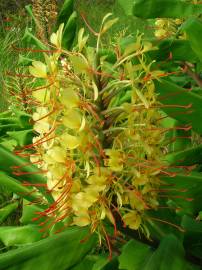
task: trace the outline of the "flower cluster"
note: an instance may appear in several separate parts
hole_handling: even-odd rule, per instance
[[[162,39],[167,38],[174,35],[177,35],[178,29],[181,24],[182,24],[183,20],[179,19],[166,19],[162,18],[164,19],[157,19],[155,22],[156,29],[155,31],[155,35],[158,39]]]
[[[106,56],[101,54],[100,43],[101,34],[98,38],[97,50],[86,46],[88,37],[84,35],[84,28],[78,32],[78,43],[71,52],[62,50],[61,45],[63,26],[61,24],[57,33],[53,33],[50,40],[56,49],[50,54],[45,54],[45,63],[35,60],[30,68],[30,73],[37,79],[39,86],[32,91],[33,97],[38,104],[33,114],[34,128],[37,136],[33,138],[34,151],[31,156],[31,161],[36,164],[47,175],[47,186],[55,201],[46,212],[51,224],[62,220],[65,224],[81,226],[91,225],[91,231],[102,232],[104,220],[108,219],[115,227],[117,218],[121,220],[123,225],[135,230],[139,229],[146,233],[147,210],[158,208],[158,191],[161,183],[158,174],[164,172],[166,165],[162,163],[163,155],[163,144],[165,129],[161,127],[160,105],[157,99],[154,82],[162,73],[153,68],[153,63],[149,63],[145,55],[150,50],[155,50],[149,42],[143,41],[142,36],[138,35],[136,40],[123,48],[117,43],[112,49],[116,52],[113,56],[114,61],[109,61]],[[100,33],[105,30],[116,21],[108,20],[102,27]]]

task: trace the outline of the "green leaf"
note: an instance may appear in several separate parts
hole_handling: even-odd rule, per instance
[[[0,185],[5,188],[6,188],[14,193],[18,194],[19,195],[24,198],[25,198],[30,201],[34,201],[38,199],[39,199],[39,195],[35,195],[37,194],[33,193],[33,189],[25,187],[17,180],[7,175],[3,172],[0,172]]]
[[[95,238],[93,235],[84,242],[80,243],[89,233],[87,229],[73,227],[66,231],[57,235],[49,237],[46,239],[36,242],[31,245],[14,250],[8,252],[0,255],[0,270],[26,270],[30,269],[45,270],[54,270],[58,269],[63,270],[68,269],[77,263],[81,261],[84,256],[91,250],[95,243]]]
[[[32,127],[32,124],[30,124],[31,115],[27,113],[22,111],[17,111],[16,109],[15,114],[19,121],[20,125],[23,129],[27,129]]]
[[[9,140],[8,138],[3,138],[3,139],[0,143],[0,145],[4,147],[10,151],[12,151],[16,148],[17,144],[18,144],[16,140],[11,140],[13,139]]]
[[[26,5],[25,8],[25,9],[36,25],[38,24],[37,20],[34,15],[32,9],[32,5],[28,4],[30,5]]]
[[[25,226],[16,226],[18,227],[10,226],[0,227],[0,239],[4,244],[4,245],[8,247],[13,246],[29,244],[40,240],[42,239],[42,233],[39,232],[40,228],[40,227],[32,225],[29,225]]]
[[[35,35],[31,33],[30,29],[26,27],[25,31],[24,36],[23,36],[21,41],[23,42],[24,46],[30,47],[32,45],[37,46],[35,47],[43,50],[47,50],[47,48]]]
[[[94,265],[93,266],[92,270],[116,270],[120,269],[119,266],[118,260],[117,257],[113,257],[113,259],[109,260],[109,258],[106,253],[105,255],[103,255],[97,256],[97,259]]]
[[[11,124],[5,124],[1,125],[0,123],[0,136],[2,136],[6,134],[6,132],[12,130],[10,131],[14,130],[18,130],[22,128],[20,128],[18,123],[13,124],[15,123]]]
[[[104,266],[107,266],[105,265],[109,262],[108,261],[107,255],[100,255],[97,259],[92,269],[93,270],[102,270]]]
[[[191,141],[191,130],[187,131],[181,130],[177,130],[174,128],[180,126],[180,125],[179,121],[176,120],[161,112],[162,113],[162,117],[165,117],[161,122],[162,127],[170,129],[166,132],[164,140],[164,146],[165,144],[168,150],[168,153],[170,153],[183,150],[187,149],[187,148],[192,146]],[[165,159],[169,162],[170,162],[170,159]]]
[[[18,208],[18,202],[14,202],[14,203],[9,204],[4,207],[0,209],[0,223],[1,223],[12,213]]]
[[[72,55],[69,57],[75,71],[75,72],[80,74],[81,73],[86,73],[88,68],[89,68],[88,62],[87,62],[85,58],[80,55]]]
[[[66,24],[65,25],[63,34],[62,43],[62,47],[66,49],[70,49],[72,46],[75,36],[77,25],[77,13],[74,11],[69,18]]]
[[[33,223],[34,224],[38,224],[45,221],[46,217],[42,217],[39,219],[35,219],[37,215],[37,214],[35,213],[44,211],[44,208],[41,206],[40,206],[33,204],[29,204],[29,202],[27,200],[23,199],[23,202],[22,215],[20,219],[20,222],[25,225],[25,224],[29,224]]]
[[[184,250],[181,242],[172,234],[169,234],[164,237],[160,243],[159,247],[153,252],[150,247],[134,240],[130,241],[124,246],[123,251],[119,258],[120,265],[120,269],[129,270],[140,270],[138,269],[145,270],[183,270],[188,269],[188,265],[184,258]]]
[[[82,261],[75,266],[76,267],[71,268],[71,270],[92,270],[94,264],[96,259],[97,259],[97,256],[87,255]]]
[[[27,129],[29,130],[15,131],[10,131],[6,133],[12,138],[17,141],[19,146],[21,146],[21,147],[32,143],[33,134],[33,130],[31,129]]]
[[[152,256],[153,252],[150,246],[144,244],[135,240],[131,240],[125,245],[124,246],[121,254],[119,257],[119,268],[122,269],[133,270],[137,270],[144,269],[145,266],[149,258]]]
[[[196,54],[202,62],[202,52],[201,47],[202,39],[201,35],[202,31],[202,22],[198,19],[194,18],[190,18],[183,26],[183,30],[186,32],[188,39],[190,42],[191,47]],[[186,61],[188,61],[187,59]]]
[[[186,262],[184,258],[184,250],[182,245],[179,241],[175,236],[170,234],[165,237],[161,242],[158,248],[153,255],[154,256],[151,256],[147,262],[146,266],[142,269],[147,270],[182,270],[186,269]]]
[[[155,81],[156,90],[159,94],[159,101],[165,105],[171,105],[170,108],[162,106],[162,109],[165,113],[178,120],[184,124],[188,125],[192,125],[193,130],[201,134],[202,132],[202,121],[198,121],[198,119],[202,119],[202,96],[191,92],[186,89],[182,88],[174,83],[164,79],[158,80],[160,81]],[[179,108],[179,106],[184,106],[187,108]]]
[[[128,1],[122,0],[118,0],[118,2],[123,9],[126,15],[132,15],[133,6],[133,2],[135,1],[131,0],[126,0]]]
[[[113,270],[111,269],[115,270],[118,270],[119,268],[119,264],[117,258],[118,257],[114,257],[113,259],[109,261],[109,260],[108,258],[108,263],[101,269],[104,270]]]
[[[184,245],[188,252],[189,253],[193,255],[202,259],[202,223],[192,219],[192,218],[188,216],[184,216],[182,220],[182,226],[186,231],[184,237]]]
[[[58,27],[61,23],[65,23],[68,20],[70,16],[73,12],[74,2],[74,0],[65,0],[61,8],[58,16],[57,23]]]
[[[161,177],[161,179],[165,181],[165,183],[171,185],[170,191],[168,191],[170,199],[176,202],[177,206],[182,208],[182,211],[187,213],[188,214],[194,215],[200,211],[201,209],[201,205],[202,183],[202,177],[201,173],[193,172],[189,175],[185,175],[179,172],[175,177]]]
[[[1,146],[0,147],[0,170],[1,170],[10,174],[13,174],[13,167],[15,166],[19,167],[20,171],[24,173],[23,176],[23,181],[26,181],[33,184],[46,184],[46,180],[44,176],[40,173],[38,168],[30,164],[29,165],[29,161],[14,154],[7,149]],[[41,187],[40,186],[36,188],[45,195],[44,196],[50,201],[48,202],[53,202],[53,200],[50,194],[47,194],[46,189],[47,188]],[[15,179],[19,179],[20,182],[22,176],[19,176],[15,175]]]
[[[24,66],[28,66],[32,65],[32,63],[34,60],[30,58],[23,56],[25,55],[19,54],[18,64],[20,67],[20,65]]]
[[[146,0],[148,1],[142,0],[136,0],[134,1],[133,10],[133,15],[143,18],[184,18],[195,15],[200,15],[202,12],[202,6],[199,4],[188,3],[188,2],[176,0]]]
[[[155,50],[148,53],[151,58],[157,61],[166,61],[167,59],[167,64],[174,64],[169,62],[169,57],[173,56],[172,57],[171,61],[184,61],[195,62],[197,59],[197,57],[191,46],[190,42],[187,40],[185,40],[165,39],[157,43],[159,50]],[[179,62],[178,65],[179,67]]]
[[[182,151],[172,152],[166,155],[165,159],[169,164],[182,165],[190,165],[197,164],[202,162],[202,145],[200,145],[195,147],[194,147],[183,150]]]

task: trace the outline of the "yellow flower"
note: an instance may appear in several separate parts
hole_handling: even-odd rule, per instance
[[[66,152],[64,148],[58,146],[54,146],[54,147],[50,149],[47,151],[47,155],[48,155],[50,159],[52,159],[53,162],[57,162],[61,163],[65,162],[66,158]]]
[[[75,178],[74,179],[74,180],[72,184],[71,193],[76,193],[80,192],[81,188],[81,181],[79,179]]]
[[[109,158],[106,162],[107,164],[112,170],[117,172],[122,171],[123,167],[123,158],[121,152],[118,150],[110,149],[106,149],[108,150],[105,150],[106,155],[110,157]]]
[[[89,186],[85,188],[85,192],[87,195],[88,196],[92,196],[98,198],[99,196],[99,192],[102,192],[106,187],[106,185],[99,185],[93,184],[95,185],[89,185]]]
[[[61,145],[71,150],[77,148],[80,144],[80,140],[75,136],[73,136],[67,133],[64,134],[60,136],[61,140]]]
[[[52,178],[52,175],[50,180],[49,176],[50,174],[49,172],[47,175],[47,184],[48,190],[50,190],[54,192],[54,191],[60,193],[61,193],[63,189],[63,185],[64,181],[57,179]]]
[[[81,213],[80,211],[79,216],[73,217],[73,224],[79,226],[79,227],[83,227],[89,225],[91,222],[89,214],[86,212]]]
[[[155,21],[155,25],[159,27],[164,27],[166,23],[165,19],[158,19]]]
[[[48,109],[44,107],[38,107],[36,111],[33,115],[33,117],[32,117],[34,121],[36,121],[33,128],[35,128],[33,129],[39,133],[47,133],[49,131],[50,127],[49,121],[48,117],[44,117],[48,114]]]
[[[77,94],[73,89],[69,88],[67,89],[61,89],[61,95],[60,99],[62,104],[66,106],[68,108],[73,108],[78,107],[79,103],[79,98]]]
[[[106,176],[91,175],[87,180],[86,178],[86,182],[93,185],[101,185],[105,184],[107,179]]]
[[[145,206],[145,202],[144,202],[142,197],[140,196],[142,195],[137,193],[136,195],[136,191],[130,191],[132,192],[128,192],[128,194],[130,205],[132,209],[136,209],[140,211],[143,210],[144,210]]]
[[[62,163],[55,163],[48,166],[49,173],[48,171],[49,175],[47,175],[49,179],[60,179],[65,175],[66,171],[66,166]]]
[[[97,200],[98,199],[96,195],[98,194],[93,194],[82,192],[78,192],[80,193],[74,194],[72,196],[72,207],[75,213],[79,212],[83,210],[86,210],[94,204]]]
[[[58,56],[54,54],[54,55],[47,56],[49,55],[45,54],[44,53],[45,60],[48,68],[48,72],[49,70],[50,74],[54,74],[57,70],[57,64]]]
[[[34,76],[34,77],[41,78],[46,78],[47,76],[47,69],[45,64],[40,61],[33,61],[32,64],[33,65],[29,67],[29,70],[30,74]]]
[[[141,223],[141,217],[136,213],[138,212],[133,211],[131,212],[130,212],[124,215],[123,218],[124,221],[126,225],[129,225],[127,226],[131,229],[137,230],[139,227]]]
[[[52,195],[54,200],[56,201],[60,198],[61,194],[61,191],[52,190],[54,191],[51,192],[51,196]]]
[[[50,38],[51,43],[57,47],[59,49],[61,49],[62,41],[62,36],[64,25],[64,23],[62,23],[59,27],[58,31],[57,32],[52,34]]]
[[[81,126],[82,121],[82,117],[80,113],[76,110],[74,109],[70,109],[65,112],[65,116],[62,118],[62,122],[64,125],[65,126],[71,129],[74,129],[79,130]]]
[[[158,38],[163,38],[167,36],[168,34],[168,32],[167,31],[163,29],[160,29],[155,31],[155,36]]]
[[[48,89],[39,89],[41,90],[34,91],[32,95],[36,100],[42,103],[48,103],[50,100],[50,93]]]

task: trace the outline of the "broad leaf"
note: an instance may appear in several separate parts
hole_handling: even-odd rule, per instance
[[[25,226],[18,226],[16,227],[12,226],[0,227],[0,239],[4,244],[6,246],[15,246],[29,244],[38,241],[42,239],[42,233],[39,232],[40,228],[39,226],[29,225]]]
[[[96,261],[94,265],[93,266],[92,270],[116,270],[120,269],[119,266],[118,260],[116,256],[114,257],[112,258],[114,259],[109,260],[108,255],[107,257],[107,253],[106,255],[102,255],[98,256]]]
[[[21,196],[21,197],[25,198],[30,201],[35,201],[39,199],[41,197],[35,193],[37,192],[32,192],[35,191],[31,188],[24,187],[19,181],[14,178],[13,178],[9,176],[3,172],[0,172],[0,185],[10,191],[11,191],[16,194]]]
[[[0,256],[0,270],[26,270],[30,269],[45,270],[54,270],[58,269],[63,270],[68,269],[77,263],[81,261],[84,256],[90,251],[95,243],[95,238],[93,235],[82,243],[80,242],[87,237],[89,233],[87,229],[79,228],[74,227],[62,233],[34,243],[30,245],[6,252]]]
[[[158,248],[153,255],[154,256],[151,256],[147,262],[147,264],[144,269],[145,270],[182,270],[186,269],[186,262],[184,258],[184,250],[182,245],[176,237],[172,235],[167,235],[161,242]]]
[[[54,202],[50,194],[47,194],[46,190],[43,186],[42,188],[43,183],[44,185],[46,184],[46,180],[37,167],[33,166],[29,161],[14,154],[5,148],[1,146],[0,147],[0,170],[1,170],[10,174],[14,177],[20,181],[21,179],[28,182],[33,184],[33,185],[38,184],[40,185],[36,188],[39,189],[50,202]]]
[[[193,18],[191,18],[184,24],[183,29],[186,33],[190,42],[190,44],[193,50],[202,62],[202,52],[201,47],[202,39],[201,35],[202,31],[202,23],[199,19]]]
[[[201,209],[201,205],[202,183],[202,177],[201,173],[193,172],[189,175],[182,174],[178,173],[175,177],[162,177],[162,181],[163,179],[169,186],[170,184],[170,190],[168,194],[169,199],[175,201],[178,206],[182,208],[182,211],[187,213],[188,214],[194,215],[200,211]]]
[[[122,0],[118,0],[118,2],[123,9],[126,15],[132,15],[133,6],[133,2],[135,1],[131,0],[126,0],[128,1]]]
[[[0,209],[0,223],[1,223],[12,213],[16,210],[18,206],[18,202],[14,202],[14,203],[9,204],[4,207]]]
[[[119,265],[120,269],[135,270],[144,269],[144,268],[146,265],[148,260],[153,254],[151,247],[135,240],[130,240],[123,248],[123,250],[120,256],[119,257]]]
[[[198,15],[202,13],[202,6],[199,4],[195,4],[184,1],[174,0],[136,0],[134,1],[133,10],[133,15],[143,18],[184,18],[195,15]]]
[[[7,133],[10,137],[17,141],[19,146],[23,147],[25,145],[31,144],[32,142],[33,133],[32,129],[28,129],[30,130],[14,131],[7,132]]]
[[[202,133],[202,122],[198,120],[202,118],[202,96],[193,93],[187,89],[182,88],[175,84],[165,79],[160,80],[155,82],[157,92],[159,93],[159,101],[163,103],[162,110],[172,117],[182,122],[181,128],[183,126],[183,122],[188,127],[190,124],[195,132]]]
[[[124,246],[123,252],[119,258],[120,265],[120,269],[129,270],[140,270],[138,269],[145,270],[183,270],[188,269],[188,265],[184,258],[184,250],[182,245],[178,239],[174,235],[170,234],[165,236],[161,242],[158,248],[153,252],[150,247],[136,241],[132,240]]]
[[[88,255],[90,256],[86,256],[82,261],[72,268],[70,269],[73,270],[84,270],[89,269],[87,270],[92,270],[94,264],[96,259],[97,259],[97,256],[92,256]]]
[[[167,64],[171,64],[173,65],[173,62],[171,63],[171,61],[185,61],[195,62],[197,60],[197,56],[193,50],[189,41],[187,40],[176,40],[172,38],[168,39],[166,39],[159,42],[158,40],[157,45],[159,49],[160,50],[157,50],[149,52],[149,56],[153,59],[157,61],[164,61],[163,64],[165,65],[167,60]],[[169,58],[173,57],[172,58],[172,59]],[[179,67],[179,62],[178,65]]]
[[[29,204],[29,201],[28,201],[24,199],[23,200],[22,215],[20,219],[20,222],[25,225],[26,224],[31,224],[31,223],[35,224],[39,224],[44,221],[45,221],[46,217],[42,217],[38,219],[35,218],[38,217],[37,212],[41,212],[45,210],[40,204],[40,206],[35,204]]]
[[[64,29],[62,42],[62,46],[66,49],[70,49],[73,43],[75,36],[77,25],[77,13],[75,12],[74,11],[66,22]]]
[[[194,220],[188,216],[184,216],[182,220],[182,227],[186,230],[184,238],[184,244],[189,253],[193,255],[202,259],[202,222],[201,222]]]
[[[74,2],[74,0],[64,0],[64,2],[61,8],[58,16],[57,23],[58,27],[61,23],[65,23],[68,20],[70,16],[73,12]]]
[[[172,154],[172,152],[166,155],[165,159],[169,164],[182,165],[190,165],[197,164],[202,162],[202,145],[201,145],[186,149],[185,150],[174,152]]]

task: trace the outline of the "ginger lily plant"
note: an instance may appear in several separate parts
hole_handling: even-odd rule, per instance
[[[116,40],[111,47],[115,52],[112,63],[101,54],[102,48],[102,35],[115,23],[116,19],[108,20],[111,14],[107,14],[104,18],[98,36],[96,49],[87,46],[88,37],[84,35],[84,29],[80,29],[77,43],[72,51],[63,50],[61,46],[62,38],[63,24],[61,24],[57,32],[52,34],[50,41],[54,48],[50,54],[44,54],[45,62],[34,61],[29,69],[31,74],[37,79],[43,80],[39,87],[32,90],[33,96],[38,103],[33,112],[34,129],[36,133],[31,146],[30,159],[47,176],[47,188],[54,198],[54,203],[43,212],[39,213],[39,219],[46,215],[45,227],[49,228],[62,219],[65,227],[73,225],[82,226],[90,225],[92,234],[95,230],[101,238],[106,235],[104,220],[108,220],[113,224],[115,236],[117,232],[116,219],[121,219],[122,225],[135,230],[139,230],[149,236],[147,225],[149,218],[147,211],[158,208],[159,202],[158,194],[163,183],[158,175],[174,175],[168,171],[168,166],[163,157],[166,152],[165,135],[169,129],[163,127],[161,121],[163,117],[161,110],[162,105],[157,99],[154,81],[165,75],[157,69],[154,61],[150,61],[147,56],[147,52],[158,49],[149,42],[143,40],[143,36],[138,34],[135,41],[122,49]]]

